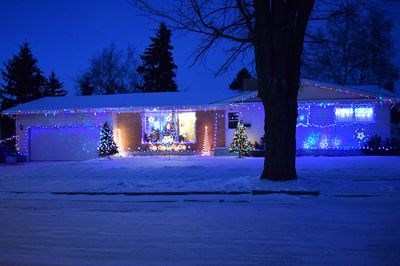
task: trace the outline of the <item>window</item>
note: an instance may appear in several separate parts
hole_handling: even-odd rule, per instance
[[[372,107],[356,107],[358,108],[354,108],[355,118],[355,122],[359,123],[363,123],[374,122],[374,111]]]
[[[183,112],[185,113],[180,113],[178,114],[179,126],[179,142],[195,142],[196,140],[195,123],[196,125],[196,116],[195,112]]]
[[[161,144],[165,143],[192,142],[196,142],[195,125],[196,117],[195,112],[187,112],[177,113],[170,111],[171,112],[165,111],[167,112],[148,112],[144,113],[142,118],[143,120],[143,143]]]
[[[353,121],[353,108],[349,107],[350,108],[341,107],[339,108],[335,108],[335,115],[336,123],[352,123]]]
[[[239,121],[239,113],[235,112],[231,112],[233,113],[228,113],[228,128],[231,129],[236,129],[237,125]]]

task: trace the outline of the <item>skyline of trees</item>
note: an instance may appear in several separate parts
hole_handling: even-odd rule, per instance
[[[385,16],[384,12],[378,8],[372,9],[365,9],[357,5],[347,4],[337,6],[334,11],[338,14],[329,18],[326,22],[310,32],[312,36],[311,41],[306,43],[305,48],[305,52],[303,57],[302,76],[305,78],[332,83],[340,85],[377,85],[393,91],[394,83],[399,77],[399,69],[393,62],[395,51],[392,36],[393,23],[391,19]],[[347,12],[340,12],[345,9]]]

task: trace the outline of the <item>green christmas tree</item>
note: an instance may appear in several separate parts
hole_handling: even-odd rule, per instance
[[[98,149],[98,154],[100,157],[104,157],[116,154],[118,153],[118,148],[114,141],[113,137],[113,133],[108,124],[106,123],[105,122],[101,129],[100,135],[100,139],[99,141],[97,151]]]
[[[249,155],[252,150],[252,146],[251,143],[248,139],[248,138],[244,125],[240,122],[238,122],[236,130],[229,151],[232,152],[237,153],[239,154],[239,158],[241,158],[244,156]]]

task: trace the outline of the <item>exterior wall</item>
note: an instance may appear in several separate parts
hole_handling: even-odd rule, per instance
[[[120,151],[127,152],[136,150],[141,146],[142,130],[141,113],[120,113],[115,115],[115,122],[114,131],[120,130],[121,138],[119,145]],[[114,132],[114,136],[115,134],[118,132]]]
[[[350,150],[357,150],[361,148],[365,145],[363,141],[360,141],[355,138],[356,132],[363,132],[367,137],[371,137],[375,134],[381,136],[382,139],[390,138],[390,114],[388,105],[374,104],[374,113],[375,115],[374,122],[366,123],[354,123],[356,122],[345,124],[335,123],[334,105],[325,107],[321,106],[314,106],[310,113],[310,126],[297,126],[297,150],[308,149],[327,149]],[[337,107],[347,107],[350,105],[344,104],[342,105],[338,104]]]
[[[299,116],[304,108],[310,108],[307,122],[298,124],[297,129],[297,150],[305,149],[326,150],[333,149],[342,150],[346,149],[356,150],[362,147],[363,143],[354,138],[355,132],[361,129],[367,136],[379,135],[383,140],[390,137],[390,111],[388,105],[379,103],[365,102],[359,103],[374,107],[375,118],[373,123],[359,123],[341,124],[335,123],[335,107],[347,107],[351,105],[347,101],[333,104],[299,103]],[[57,128],[72,128],[79,131],[79,128],[91,128],[91,132],[95,132],[93,128],[98,128],[106,122],[113,128],[117,143],[122,151],[146,150],[149,146],[142,144],[142,113],[70,113],[38,114],[16,115],[17,147],[21,153],[29,155],[31,130],[38,129],[44,130],[49,129],[57,131]],[[260,142],[260,138],[264,135],[264,112],[261,102],[252,102],[230,107],[225,110],[203,111],[196,111],[196,143],[190,146],[190,150],[202,150],[205,136],[205,127],[208,126],[208,140],[212,150],[218,147],[229,147],[236,129],[228,129],[228,112],[238,112],[244,124],[248,124],[247,132],[251,142]],[[54,134],[50,135],[55,140]],[[80,138],[78,133],[75,138]],[[42,134],[42,142],[45,139]],[[45,133],[50,134],[50,131]]]
[[[297,128],[297,135],[296,137],[298,150],[306,149],[325,150],[333,149],[342,150],[357,150],[364,146],[363,142],[358,141],[354,136],[356,131],[361,131],[370,137],[376,134],[380,136],[384,140],[390,137],[390,112],[388,104],[373,103],[364,102],[356,105],[364,105],[373,106],[375,117],[374,122],[368,123],[357,123],[343,124],[335,123],[335,116],[334,107],[347,107],[352,105],[345,102],[342,103],[325,105],[313,104],[310,105],[310,111],[307,124],[298,123]],[[228,112],[238,112],[244,124],[252,125],[246,129],[249,139],[253,144],[255,140],[260,144],[260,139],[264,134],[264,111],[261,103],[248,103],[240,106],[231,107],[226,110],[226,141],[225,146],[229,147],[234,135],[235,129],[228,129]],[[309,105],[299,102],[299,115],[302,113],[301,109]]]
[[[203,146],[205,131],[205,126],[208,126],[208,140],[212,150],[215,147],[225,147],[225,111],[220,110],[218,111],[196,111],[196,143],[188,145],[190,150],[201,150]],[[121,138],[121,143],[119,143],[122,148],[121,150],[125,152],[141,150],[148,150],[149,146],[148,144],[142,144],[142,113],[136,112],[138,113],[120,113],[115,115],[114,136],[116,131],[120,130]]]
[[[207,125],[208,131],[208,141],[210,144],[212,150],[216,147],[225,147],[225,122],[224,111],[196,111],[196,138],[197,142],[191,147],[196,150],[200,150],[203,148],[203,144],[205,139],[205,128]]]
[[[246,128],[246,131],[249,139],[253,144],[256,140],[259,144],[261,138],[264,134],[264,111],[263,107],[261,103],[251,103],[247,104],[243,104],[241,107],[231,107],[226,110],[225,121],[226,128],[225,126],[226,137],[225,146],[230,147],[235,131],[235,129],[228,129],[228,113],[233,112],[238,112],[240,118],[244,124],[248,124],[251,126]]]
[[[99,127],[99,135],[100,133],[100,126],[107,122],[111,127],[113,124],[112,113],[57,113],[53,114],[32,114],[16,115],[16,134],[18,139],[17,143],[17,147],[20,152],[29,156],[29,148],[30,144],[29,141],[30,130],[34,128],[67,128],[92,127]]]

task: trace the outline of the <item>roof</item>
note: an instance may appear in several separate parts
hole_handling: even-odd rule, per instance
[[[48,97],[41,98],[33,101],[18,105],[4,111],[3,114],[34,113],[39,113],[55,111],[59,112],[68,111],[82,112],[108,109],[109,110],[123,111],[159,108],[211,108],[220,105],[261,100],[257,97],[258,91],[245,91],[227,90],[225,91],[195,91],[173,92],[145,93],[116,94],[110,95],[80,96]],[[299,101],[307,101],[357,99],[377,99],[381,101],[400,101],[400,96],[375,86],[355,86],[347,87],[303,79],[299,93]]]
[[[391,100],[400,101],[400,95],[389,91],[382,88],[378,86],[372,85],[348,86],[344,86],[328,83],[303,79],[302,78],[301,84],[301,88],[299,92],[299,100],[315,100],[322,99],[326,100],[341,99],[372,99],[387,100]]]
[[[75,110],[75,111],[92,109],[129,110],[133,110],[151,108],[165,108],[169,107],[174,108],[179,107],[183,108],[196,107],[200,108],[212,105],[216,105],[220,102],[230,102],[235,101],[236,97],[243,95],[243,92],[229,90],[221,92],[215,92],[211,91],[208,93],[201,91],[170,92],[148,93],[137,93],[121,94],[105,95],[83,96],[46,97],[15,106],[4,111],[3,114],[34,113],[52,111],[58,111]]]
[[[303,79],[302,78],[298,98],[300,102],[310,101],[314,102],[321,101],[354,100],[372,99],[384,102],[400,102],[400,95],[386,90],[377,86],[365,85],[367,86],[343,86],[322,82]],[[235,101],[240,102],[247,102],[260,101],[260,98],[256,96],[258,94],[255,90],[252,95],[248,93],[240,98],[236,96]],[[243,99],[245,95],[248,99]]]

